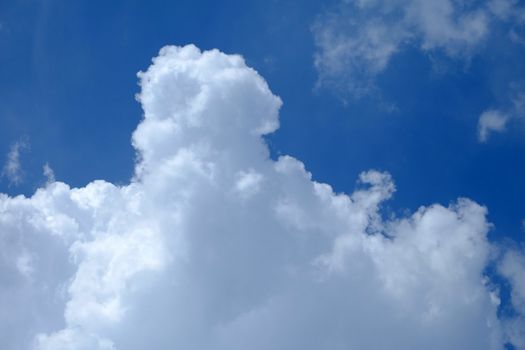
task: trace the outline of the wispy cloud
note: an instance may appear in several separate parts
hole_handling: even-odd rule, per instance
[[[487,141],[491,133],[496,132],[502,132],[506,129],[506,125],[509,119],[509,116],[497,110],[489,110],[482,113],[479,119],[478,124],[478,140],[483,143]]]
[[[43,167],[43,174],[46,178],[47,185],[48,184],[55,182],[55,175],[54,171],[49,164],[49,163],[46,162]]]
[[[318,86],[324,86],[334,89],[337,93],[358,97],[375,90],[375,78],[387,68],[392,56],[408,47],[420,49],[424,53],[438,52],[454,59],[467,60],[481,50],[494,23],[506,21],[519,24],[523,22],[522,18],[512,15],[524,10],[518,7],[517,1],[503,0],[491,1],[490,6],[479,2],[468,2],[457,0],[344,0],[334,9],[319,16],[312,27],[316,46],[315,63],[318,73]]]
[[[18,186],[23,180],[23,171],[20,159],[22,152],[29,149],[29,141],[25,138],[23,138],[11,144],[10,149],[7,155],[7,159],[2,170],[2,176],[6,178],[9,182],[10,186],[13,185]]]
[[[489,109],[484,111],[480,116],[478,122],[478,140],[483,143],[488,141],[490,134],[496,132],[501,133],[506,131],[508,123],[512,120],[521,119],[525,119],[525,89],[524,84],[513,83],[511,86],[511,90],[510,107],[503,109]]]

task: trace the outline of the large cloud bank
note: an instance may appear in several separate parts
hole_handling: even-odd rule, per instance
[[[224,54],[216,50],[203,52],[193,46],[163,48],[147,71],[139,74],[144,118],[132,136],[138,156],[135,175],[129,185],[120,187],[104,181],[95,181],[80,189],[55,181],[38,190],[31,198],[0,196],[0,343],[5,350],[34,349],[44,350],[229,349],[501,349],[508,340],[524,348],[520,324],[525,301],[524,260],[519,251],[507,254],[499,269],[514,287],[512,300],[517,310],[513,318],[498,319],[498,290],[484,274],[494,250],[485,237],[490,228],[484,207],[464,198],[447,207],[436,205],[421,208],[411,216],[384,219],[380,206],[396,190],[389,174],[374,171],[362,172],[354,194],[335,194],[329,185],[313,181],[301,162],[287,155],[272,161],[262,135],[276,131],[281,100],[272,94],[265,81],[238,56]]]

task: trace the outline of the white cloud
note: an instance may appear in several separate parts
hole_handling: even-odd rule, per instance
[[[108,350],[114,350],[115,348],[109,340],[100,339],[95,335],[87,334],[74,328],[72,329],[66,329],[59,332],[50,337],[42,334],[37,337],[37,343],[42,350],[69,350],[73,349],[78,350],[91,350],[95,349]]]
[[[506,112],[499,109],[490,109],[483,112],[479,118],[478,123],[478,138],[479,142],[487,142],[488,139],[491,133],[496,132],[502,133],[506,131],[506,127],[510,120],[524,118],[525,116],[525,96],[523,84],[513,83],[511,86],[511,99],[510,97],[511,105]]]
[[[509,119],[508,115],[498,110],[488,110],[483,112],[479,118],[478,125],[478,138],[479,142],[486,142],[491,132],[501,132],[505,131],[507,123]]]
[[[422,207],[409,217],[383,219],[381,205],[396,190],[389,174],[373,171],[362,173],[356,191],[350,195],[334,193],[329,185],[315,182],[300,161],[286,155],[273,161],[262,136],[277,130],[280,99],[272,94],[264,80],[239,57],[215,51],[200,52],[195,46],[164,47],[147,71],[139,74],[142,91],[138,97],[145,115],[133,135],[133,144],[140,158],[131,184],[120,187],[98,180],[82,188],[72,188],[61,182],[50,183],[29,198],[0,195],[0,342],[5,350],[33,348],[43,350],[82,349],[270,349],[503,349],[502,325],[497,316],[497,296],[482,274],[489,260],[490,245],[485,237],[490,227],[484,207],[464,198],[447,207],[436,205]]]
[[[2,170],[2,176],[6,177],[11,185],[18,185],[22,182],[23,178],[23,173],[20,158],[21,152],[28,149],[29,145],[27,141],[22,139],[10,145],[10,150],[7,155],[7,159]]]
[[[509,281],[512,287],[511,294],[511,302],[517,313],[514,317],[504,320],[506,327],[508,339],[519,349],[525,349],[525,256],[523,251],[513,250],[509,250],[504,256],[499,266],[501,272]]]
[[[416,47],[426,53],[439,51],[450,57],[468,59],[481,48],[490,30],[492,22],[496,20],[510,20],[519,22],[524,19],[515,19],[513,15],[521,10],[513,0],[494,0],[489,3],[455,0],[350,0],[341,2],[337,8],[318,17],[313,27],[313,32],[316,46],[315,63],[319,76],[318,84],[334,88],[340,92],[358,97],[374,89],[374,80],[388,65],[393,55],[407,47]]]
[[[55,179],[55,175],[53,170],[49,164],[50,163],[45,163],[43,167],[43,174],[46,178],[47,184],[52,183],[56,181]]]

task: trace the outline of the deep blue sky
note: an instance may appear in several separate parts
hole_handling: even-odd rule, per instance
[[[496,225],[491,237],[499,240],[509,237],[522,241],[524,235],[522,221],[525,217],[525,123],[514,119],[506,133],[492,135],[488,144],[479,144],[475,130],[479,115],[488,108],[497,108],[508,103],[509,82],[525,78],[525,45],[511,45],[499,39],[506,29],[503,25],[495,28],[482,52],[467,62],[437,56],[445,70],[437,72],[429,56],[416,49],[408,49],[394,56],[387,69],[376,79],[381,95],[343,101],[333,90],[316,87],[317,75],[313,62],[315,47],[311,27],[318,15],[333,5],[330,1],[139,1],[10,1],[0,0],[0,155],[5,156],[13,142],[27,137],[31,147],[21,157],[25,178],[20,186],[10,186],[5,177],[0,184],[0,192],[30,194],[45,181],[40,168],[48,161],[59,179],[73,186],[82,186],[96,178],[124,184],[131,178],[134,159],[130,137],[143,112],[133,96],[138,90],[136,73],[147,68],[152,58],[163,45],[194,43],[202,49],[218,48],[226,53],[239,53],[267,80],[273,92],[282,97],[281,128],[267,139],[274,154],[290,154],[303,161],[316,180],[329,183],[338,191],[352,192],[358,173],[373,168],[391,172],[399,191],[389,203],[391,210],[398,212],[437,202],[446,205],[460,196],[468,197],[489,207],[489,220]],[[386,105],[396,105],[395,111],[389,111]]]

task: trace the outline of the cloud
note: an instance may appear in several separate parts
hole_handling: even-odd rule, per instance
[[[318,86],[326,85],[334,88],[338,91],[347,91],[358,97],[368,93],[373,89],[373,78],[386,68],[391,57],[398,51],[403,42],[408,40],[409,34],[402,26],[389,24],[377,19],[364,22],[359,18],[354,18],[349,13],[348,17],[338,14],[330,14],[317,21],[313,27],[317,51],[315,55],[315,66],[319,74]]]
[[[507,278],[512,286],[511,295],[511,302],[517,313],[513,316],[505,320],[508,340],[514,344],[515,344],[518,349],[525,349],[525,263],[525,255],[523,251],[514,249],[507,252],[500,263],[499,267],[501,274]]]
[[[7,155],[7,159],[5,164],[2,170],[2,176],[7,178],[10,185],[19,185],[23,180],[23,173],[21,164],[20,160],[21,152],[29,148],[29,144],[27,140],[22,139],[10,145],[10,150]]]
[[[523,84],[521,84],[514,82],[516,83],[511,84],[511,106],[505,111],[498,109],[490,109],[483,112],[479,118],[478,123],[478,138],[479,142],[486,142],[492,132],[497,132],[502,133],[506,131],[506,127],[509,122],[514,119],[521,119],[525,117],[525,96]]]
[[[506,19],[512,15],[513,15],[514,10],[513,12],[515,6],[517,2],[517,0],[492,0],[488,2],[488,6],[491,12],[495,15],[501,18]]]
[[[525,21],[525,9],[522,5],[520,6],[519,0],[492,0],[488,2],[488,7],[491,12],[496,16],[501,19],[506,20],[512,19],[515,23],[519,24]]]
[[[491,132],[501,132],[505,131],[509,116],[500,111],[496,110],[487,110],[482,113],[479,119],[478,124],[478,138],[479,142],[486,142]]]
[[[202,52],[193,45],[182,47],[164,46],[147,71],[139,73],[141,91],[138,97],[145,115],[133,134],[132,141],[138,155],[134,178],[128,185],[118,186],[99,180],[79,189],[53,181],[30,197],[0,195],[0,341],[4,349],[58,350],[63,349],[252,349],[503,349],[505,326],[498,317],[496,291],[483,272],[490,261],[491,246],[486,237],[489,227],[486,208],[464,198],[446,206],[436,204],[420,208],[409,217],[384,216],[382,205],[396,190],[389,174],[373,170],[361,174],[353,194],[335,193],[329,185],[314,181],[302,162],[288,155],[272,160],[263,136],[278,129],[281,100],[272,93],[264,80],[238,56],[224,54],[216,50]]]
[[[514,90],[512,93],[511,99],[512,103],[512,113],[517,117],[521,118],[525,118],[525,87],[521,84],[512,84],[512,86]]]
[[[45,163],[43,167],[43,175],[46,177],[47,183],[51,183],[55,182],[55,174],[49,163]]]
[[[357,97],[367,94],[375,89],[375,77],[385,70],[394,55],[408,47],[415,47],[426,53],[440,52],[450,57],[467,60],[480,49],[489,34],[492,22],[506,20],[515,22],[523,22],[523,18],[516,19],[513,15],[521,10],[514,0],[494,0],[489,3],[454,0],[350,0],[341,2],[335,9],[319,16],[312,27],[316,46],[315,63],[318,73],[318,85],[329,87],[342,94]]]

